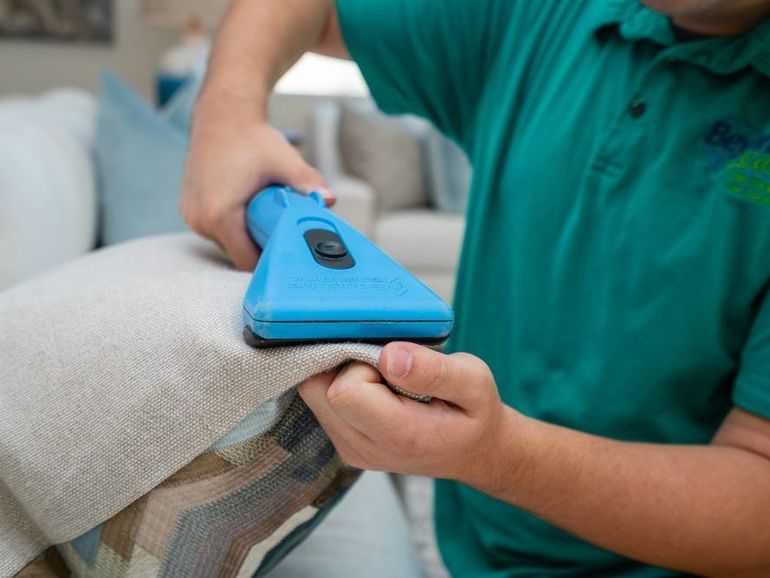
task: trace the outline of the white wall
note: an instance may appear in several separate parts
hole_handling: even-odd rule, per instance
[[[133,87],[149,97],[153,94],[153,76],[155,64],[164,50],[175,43],[179,36],[178,32],[148,28],[141,21],[140,8],[141,0],[113,0],[115,24],[115,37],[112,45],[74,44],[9,40],[0,40],[0,94],[35,93],[57,86],[74,86],[94,90],[98,87],[99,72],[105,68],[112,68]]]

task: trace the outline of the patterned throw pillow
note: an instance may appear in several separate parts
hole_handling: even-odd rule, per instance
[[[16,578],[63,577],[74,576],[86,578],[183,576],[193,577],[263,576],[310,533],[357,478],[358,472],[343,465],[312,414],[297,395],[291,403],[276,425],[265,433],[226,445],[219,443],[114,517],[70,543],[51,548],[18,574]]]

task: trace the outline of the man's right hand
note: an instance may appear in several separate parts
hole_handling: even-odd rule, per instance
[[[248,235],[245,222],[246,205],[257,192],[271,184],[287,185],[306,193],[317,190],[323,193],[329,205],[333,203],[322,176],[305,162],[297,151],[267,121],[268,97],[278,79],[306,51],[313,50],[326,55],[344,58],[348,56],[338,25],[334,0],[231,0],[231,4],[220,27],[202,94],[196,107],[181,200],[181,214],[194,231],[221,244],[239,270],[253,270],[258,258],[258,250]]]
[[[254,113],[256,104],[221,100],[212,102],[211,97],[203,96],[196,110],[181,199],[181,211],[184,218],[194,231],[220,244],[240,270],[254,270],[258,257],[258,250],[245,228],[245,208],[251,198],[261,189],[271,184],[284,184],[306,193],[317,190],[330,198],[322,175],[306,163],[296,149],[286,141],[283,135]]]

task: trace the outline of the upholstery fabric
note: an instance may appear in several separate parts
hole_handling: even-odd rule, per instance
[[[312,414],[296,395],[291,395],[291,406],[269,435],[258,435],[228,447],[216,446],[203,454],[154,489],[109,520],[70,543],[52,548],[19,573],[16,578],[37,578],[45,571],[52,575],[100,578],[138,576],[178,576],[207,578],[213,576],[260,576],[272,569],[288,550],[305,538],[358,476],[358,471],[342,466],[331,444]]]
[[[0,294],[0,466],[0,577],[18,572],[49,545],[67,543],[111,519],[207,451],[264,403],[279,397],[307,378],[355,359],[377,364],[378,347],[348,344],[255,350],[244,344],[241,335],[242,298],[251,275],[231,270],[223,254],[213,245],[187,234],[144,239],[101,250]],[[295,491],[287,484],[284,498],[289,499]]]
[[[389,119],[369,106],[346,104],[342,109],[340,124],[339,144],[346,169],[350,174],[372,185],[377,195],[377,207],[380,212],[427,205],[426,176],[424,167],[425,141],[428,128],[422,121],[409,118]]]

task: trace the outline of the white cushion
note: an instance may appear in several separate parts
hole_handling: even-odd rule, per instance
[[[0,103],[0,290],[93,249],[96,233],[96,189],[91,152],[95,111],[93,99],[84,93],[72,91],[60,91],[34,99],[14,99]]]
[[[457,215],[442,213],[431,210],[397,211],[384,216],[377,222],[375,238],[378,245],[397,261],[409,269],[437,272],[454,272],[458,263],[464,231],[464,218]]]

